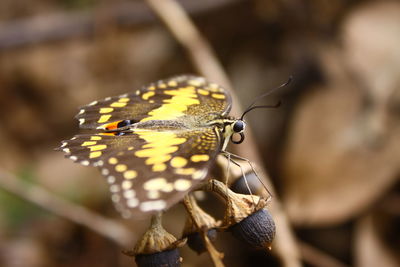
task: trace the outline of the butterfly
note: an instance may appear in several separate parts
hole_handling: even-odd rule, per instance
[[[69,140],[62,141],[60,149],[72,160],[86,166],[96,166],[106,178],[115,207],[125,217],[137,217],[167,209],[181,200],[184,196],[197,187],[207,178],[208,173],[218,154],[225,150],[230,140],[237,144],[244,140],[243,132],[246,125],[243,119],[244,113],[239,120],[229,116],[232,104],[231,95],[217,84],[209,82],[203,77],[188,75],[181,75],[156,82],[130,93],[93,102],[81,108],[76,117],[81,129],[85,129],[89,133],[76,135]],[[240,140],[234,141],[234,134],[240,135]]]

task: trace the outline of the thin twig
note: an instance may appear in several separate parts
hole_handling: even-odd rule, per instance
[[[145,0],[166,26],[171,33],[187,52],[193,64],[197,69],[200,74],[215,82],[220,84],[230,91],[233,99],[233,105],[232,114],[239,118],[241,113],[239,101],[231,88],[231,83],[208,42],[204,39],[180,5],[175,0]],[[288,219],[279,200],[276,196],[273,185],[267,175],[266,171],[263,167],[261,158],[259,154],[251,132],[248,126],[246,130],[246,139],[241,148],[240,154],[256,163],[264,183],[266,184],[275,197],[273,203],[270,208],[276,222],[277,230],[277,235],[274,244],[274,251],[280,258],[285,266],[290,267],[294,267],[301,266],[299,250]]]
[[[206,248],[214,264],[214,266],[219,267],[224,267],[223,261],[222,263],[223,254],[216,250],[212,243],[209,239],[207,235],[207,230],[202,229],[199,222],[198,223],[197,217],[194,210],[192,201],[194,201],[193,197],[189,195],[188,195],[184,197],[183,203],[188,213],[197,229],[201,232],[201,236],[205,245]]]
[[[170,0],[161,1],[157,0],[145,0],[152,9],[167,27],[180,44],[187,50],[188,55],[191,59],[193,64],[202,75],[213,81],[217,82],[227,88],[232,88],[231,84],[227,76],[218,60],[215,60],[216,56],[207,41],[202,37],[200,33],[187,15],[185,11],[176,1]]]
[[[392,216],[400,216],[400,194],[396,192],[393,192],[386,196],[385,196],[383,200],[379,204],[379,208],[380,208],[384,211]]]
[[[307,263],[313,266],[319,267],[347,267],[349,266],[341,262],[337,259],[318,249],[314,247],[309,244],[300,241],[299,243],[298,241],[301,251],[302,257],[306,263]]]
[[[0,188],[1,188],[17,196],[22,199],[34,204],[54,214],[81,225],[85,226],[95,232],[113,241],[121,246],[126,246],[130,245],[135,235],[127,228],[123,225],[112,220],[103,217],[84,207],[65,200],[59,197],[40,186],[25,182],[8,172],[0,170]]]

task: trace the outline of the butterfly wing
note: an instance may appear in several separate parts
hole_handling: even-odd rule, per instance
[[[63,142],[60,149],[64,151],[68,157],[84,165],[93,165],[98,166],[110,185],[113,201],[120,212],[126,217],[133,215],[138,216],[154,211],[166,209],[180,200],[203,180],[220,149],[221,141],[219,130],[215,127],[208,126],[211,119],[227,115],[231,107],[231,99],[228,93],[216,84],[210,83],[201,77],[184,75],[156,82],[132,93],[115,97],[110,97],[100,101],[95,101],[82,108],[76,117],[79,121],[81,128],[97,130],[94,134],[78,135],[69,140]],[[149,122],[150,128],[140,129],[133,127],[127,132],[120,132],[126,121],[130,124]],[[157,127],[167,121],[172,128]],[[199,121],[203,123],[193,123]]]
[[[107,180],[109,184],[113,202],[124,217],[140,217],[145,214],[166,209],[181,200],[183,196],[195,188],[207,175],[210,166],[215,160],[220,148],[220,135],[217,128],[209,127],[197,129],[185,129],[170,131],[158,131],[138,130],[122,136],[103,135],[99,134],[91,135],[78,135],[71,140],[63,142],[63,148],[69,156],[87,165],[96,163]],[[91,157],[96,152],[102,152],[97,158]]]
[[[111,130],[117,128],[121,121],[128,120],[132,123],[154,120],[174,120],[184,116],[197,114],[206,112],[224,115],[229,113],[231,106],[231,98],[227,91],[216,84],[208,82],[202,77],[183,75],[164,80],[160,80],[132,93],[114,97],[109,97],[99,101],[95,101],[81,108],[76,117],[79,120],[80,128],[89,129],[104,129]]]
[[[56,150],[62,150],[65,154],[65,156],[85,166],[97,166],[102,164],[102,159],[106,158],[115,153],[127,149],[132,149],[131,147],[137,142],[135,136],[129,135],[118,136],[117,132],[104,133],[100,131],[100,133],[76,135],[69,140],[62,141],[62,145]]]

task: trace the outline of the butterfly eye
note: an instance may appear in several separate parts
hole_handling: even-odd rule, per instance
[[[233,131],[236,133],[241,133],[244,129],[245,127],[245,123],[241,120],[236,120],[238,121],[234,122],[233,127]]]

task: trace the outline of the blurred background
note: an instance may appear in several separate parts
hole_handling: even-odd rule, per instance
[[[254,111],[246,117],[255,134],[255,139],[292,225],[305,266],[400,266],[400,123],[400,1],[256,0],[181,0],[182,5],[214,49],[228,74],[243,106],[250,103],[256,96],[285,82],[291,74],[294,82],[263,101],[270,104],[280,100],[284,103],[279,109]],[[134,241],[147,226],[147,221],[127,221],[120,218],[111,203],[106,183],[96,169],[84,167],[74,163],[53,150],[61,140],[69,138],[78,132],[78,123],[73,118],[79,107],[97,99],[133,91],[150,82],[178,74],[195,72],[185,52],[142,1],[46,0],[1,0],[0,5],[0,179],[24,181],[21,194],[39,186],[68,201],[87,208],[132,230]],[[135,266],[133,260],[119,252],[125,248],[87,228],[60,217],[10,193],[0,185],[0,266]],[[227,234],[222,234],[215,246],[224,253],[226,266],[281,266],[279,259],[272,253],[251,250]],[[170,211],[164,224],[169,231],[179,237],[184,223],[184,210],[178,205]],[[185,266],[212,266],[207,255],[198,256],[186,247],[182,251]]]

